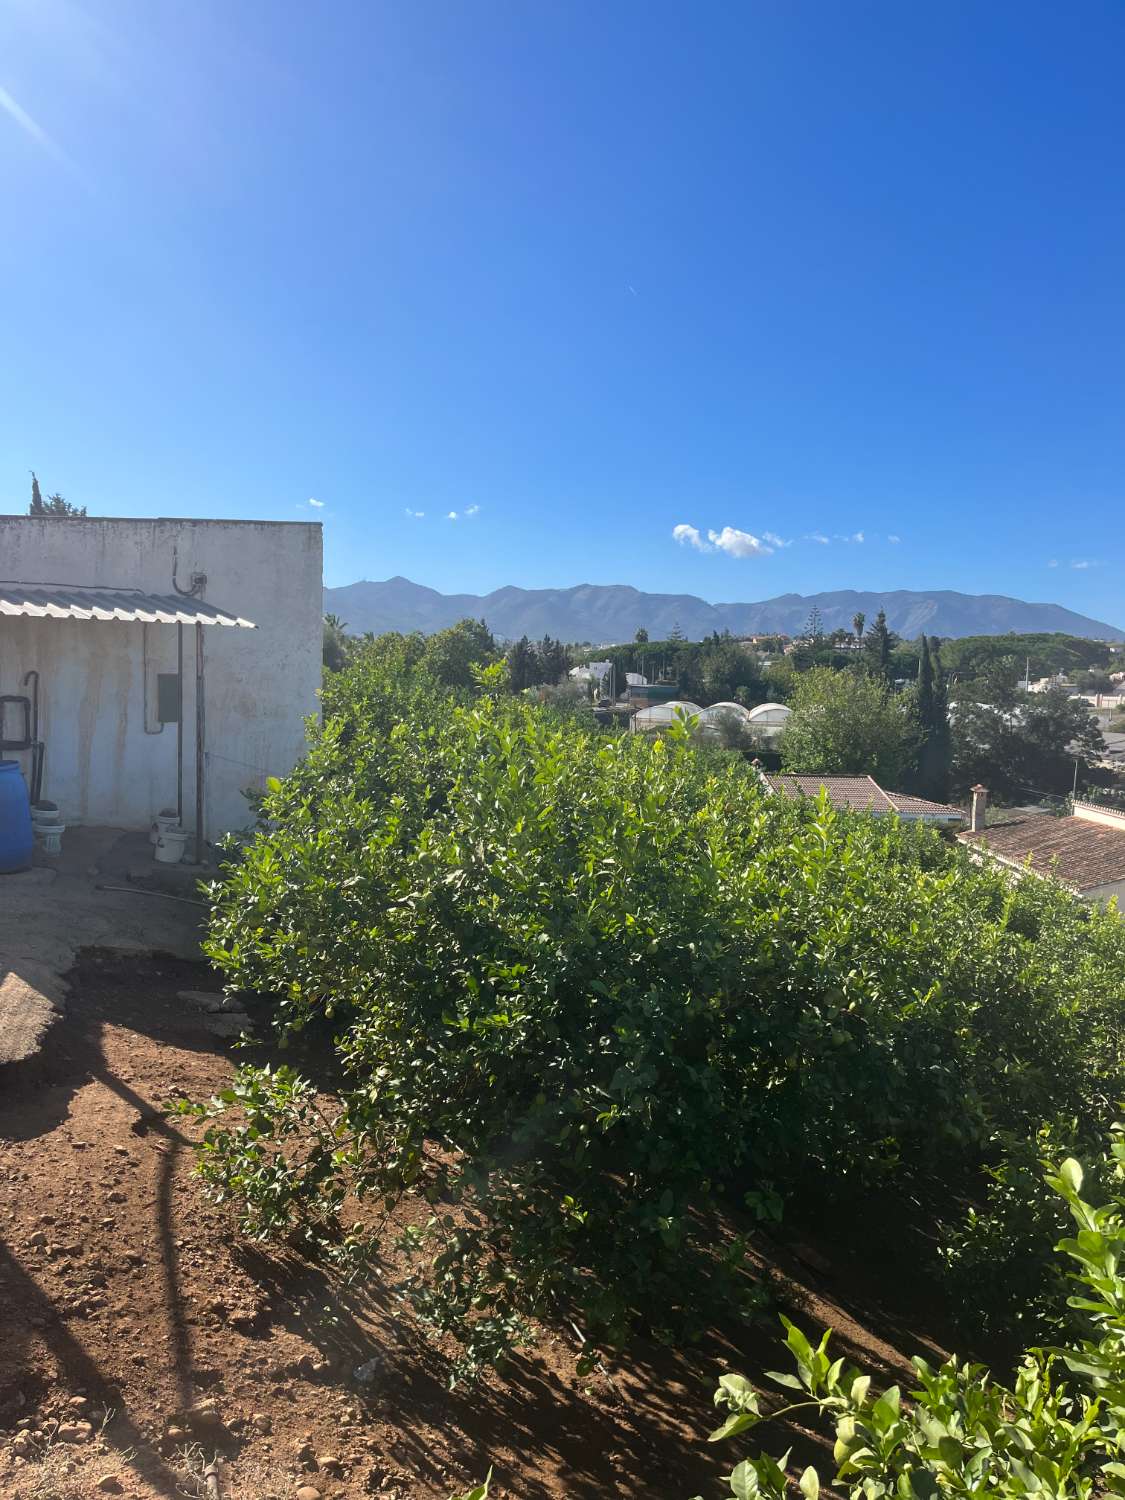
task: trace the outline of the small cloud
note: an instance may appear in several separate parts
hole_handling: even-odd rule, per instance
[[[1073,560],[1070,565],[1072,569],[1081,570],[1085,570],[1099,566],[1098,562],[1086,560]]]
[[[473,504],[465,509],[464,514],[465,518],[472,518],[479,514],[480,508],[479,504]]]
[[[852,536],[850,540],[855,543],[861,544],[865,542],[865,536],[863,531],[857,531]]]
[[[830,541],[829,537],[819,532],[814,532],[806,535],[805,539],[821,545],[829,545]]]
[[[1047,566],[1050,568],[1056,568],[1059,566],[1058,559],[1053,558],[1048,561]]]
[[[706,552],[711,550],[698,529],[693,526],[681,523],[675,526],[672,533],[673,538],[679,545],[689,545],[697,550]]]
[[[458,513],[456,510],[452,510],[447,513],[447,519],[454,522],[458,520]]]
[[[792,544],[791,540],[785,540],[775,533],[767,530],[763,532],[763,540],[775,548],[785,548]]]
[[[763,556],[772,555],[774,548],[752,534],[726,525],[721,532],[708,531],[708,539],[714,547],[734,557]]]
[[[325,502],[315,498],[310,497],[307,502],[308,506],[315,509],[321,509],[325,508]]]
[[[865,534],[861,530],[851,534],[834,534],[833,540],[846,544],[862,544],[865,540]]]
[[[421,510],[417,510],[406,506],[405,513],[406,517],[416,519],[424,518],[425,512]]]
[[[636,297],[637,293],[635,288],[631,283],[626,283],[626,289],[632,296]]]
[[[888,534],[887,541],[891,544],[898,545],[901,541],[901,537],[896,534]]]

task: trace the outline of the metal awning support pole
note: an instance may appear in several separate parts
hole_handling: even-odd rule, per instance
[[[184,659],[183,642],[183,622],[177,624],[177,677],[179,701],[177,717],[177,798],[176,802],[177,824],[182,828],[184,811],[183,802],[183,712],[184,703],[183,682]]]
[[[197,622],[195,628],[195,666],[196,670],[195,693],[196,725],[196,783],[195,806],[195,858],[197,863],[204,863],[205,772],[205,714],[203,625]]]

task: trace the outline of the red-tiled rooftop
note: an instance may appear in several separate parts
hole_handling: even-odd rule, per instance
[[[804,797],[816,798],[824,788],[833,806],[837,808],[885,814],[894,812],[904,819],[960,819],[964,816],[960,809],[926,799],[898,792],[888,793],[869,776],[822,775],[799,773],[766,774],[765,779],[773,790],[794,800]]]
[[[1020,867],[1030,861],[1031,869],[1042,875],[1052,875],[1081,893],[1125,879],[1125,832],[1081,817],[1056,818],[1048,815],[1031,815],[978,832],[965,831],[959,836],[965,842],[982,848],[1002,861]]]

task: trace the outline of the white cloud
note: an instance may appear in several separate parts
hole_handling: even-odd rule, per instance
[[[852,536],[850,540],[855,543],[864,543],[865,539],[864,531],[857,531]]]
[[[467,518],[472,518],[479,514],[480,508],[479,504],[473,504],[466,508],[463,515]]]
[[[673,539],[681,545],[689,545],[698,550],[706,552],[711,550],[696,527],[682,523],[675,526],[672,533]]]
[[[406,506],[404,514],[409,518],[419,519],[424,518],[425,512],[421,510],[417,510]]]
[[[726,525],[721,532],[708,531],[708,539],[714,547],[734,557],[764,556],[772,555],[774,548],[752,534]]]
[[[681,545],[688,545],[701,552],[723,551],[729,556],[740,558],[772,555],[776,549],[772,542],[780,546],[789,545],[769,532],[761,539],[751,533],[725,525],[720,532],[709,528],[705,539],[699,528],[683,523],[675,526],[672,533],[673,539]]]
[[[1051,558],[1047,565],[1050,568],[1057,568],[1059,565],[1057,559]]]
[[[814,532],[806,535],[805,539],[821,545],[829,545],[830,541],[829,537],[819,532]]]
[[[455,510],[452,510],[447,513],[447,519],[451,521],[457,521],[459,517],[459,513]]]
[[[307,502],[308,506],[315,509],[321,509],[325,508],[325,502],[315,498],[310,497]]]
[[[1098,563],[1087,560],[1075,560],[1070,563],[1071,569],[1084,570],[1098,566]]]
[[[785,548],[792,544],[791,540],[785,540],[772,531],[767,530],[763,532],[763,540],[775,548]]]
[[[900,543],[901,537],[896,534],[888,534],[887,539],[888,542],[896,545]]]

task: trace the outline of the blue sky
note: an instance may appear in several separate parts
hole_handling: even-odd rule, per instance
[[[634,0],[356,0],[0,0],[0,167],[5,185],[0,261],[5,306],[0,431],[2,508],[24,507],[29,471],[95,513],[321,518],[329,584],[401,573],[446,591],[620,581],[727,601],[830,588],[950,587],[1052,600],[1125,625],[1125,89],[1125,8],[1116,0],[1079,3],[670,3]]]

